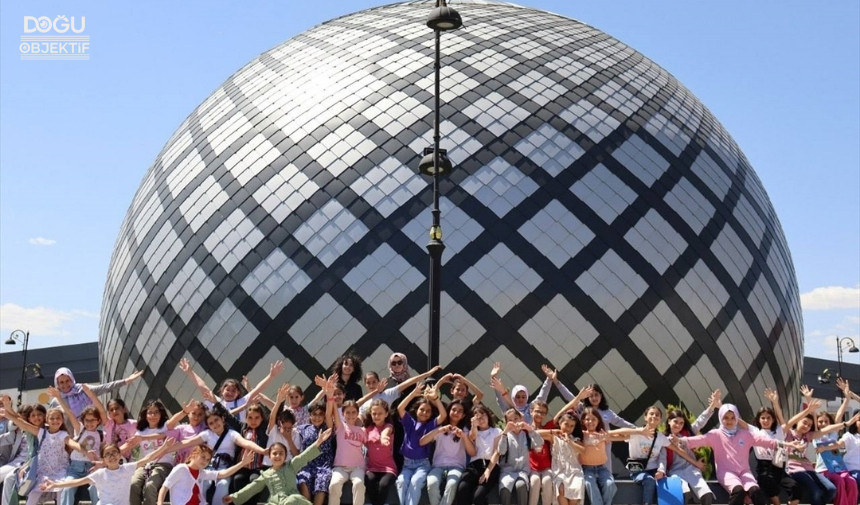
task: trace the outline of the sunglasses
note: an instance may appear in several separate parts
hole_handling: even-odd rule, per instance
[[[391,361],[390,364],[392,366],[400,366],[404,364],[405,363],[401,360],[393,360],[395,361]]]

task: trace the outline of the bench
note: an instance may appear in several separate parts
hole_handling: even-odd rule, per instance
[[[613,501],[613,505],[636,505],[642,503],[642,489],[639,484],[629,479],[617,478],[616,480],[617,492]],[[710,487],[715,496],[714,504],[728,504],[729,493],[716,481],[707,481]],[[348,481],[344,486],[341,502],[341,505],[351,505],[351,485]],[[495,490],[489,494],[489,504],[500,504],[500,499],[497,490]],[[396,489],[392,485],[392,490],[389,496],[388,504],[392,505],[396,505],[398,501],[396,493]],[[422,493],[421,505],[428,505],[428,501],[426,490]],[[587,497],[583,505],[588,503]]]
[[[618,490],[613,503],[616,505],[635,505],[641,503],[641,486],[629,479],[616,479],[616,483]],[[729,495],[726,490],[716,481],[707,481],[710,487],[715,496],[714,504],[728,504]],[[80,500],[79,505],[90,505],[87,486],[83,486],[78,489],[76,497]],[[341,505],[351,505],[350,501],[351,495],[351,485],[348,481],[344,486],[342,497]],[[392,505],[397,505],[396,489],[392,485],[392,490],[390,494],[388,503]],[[497,490],[490,494],[489,501],[492,504],[499,504],[500,502]],[[427,505],[428,501],[425,489],[425,491],[422,496],[421,505]],[[783,495],[783,501],[787,500]],[[586,498],[585,503],[589,502]]]

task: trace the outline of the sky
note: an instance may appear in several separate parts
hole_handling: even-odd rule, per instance
[[[0,2],[0,334],[4,341],[13,329],[29,330],[31,348],[97,341],[103,289],[118,230],[141,180],[162,147],[186,116],[228,77],[260,53],[328,19],[388,2],[327,0],[318,4],[264,0],[248,2],[202,1],[96,2],[96,1]],[[714,113],[740,146],[761,179],[780,218],[793,258],[803,307],[805,354],[835,360],[838,338],[850,337],[860,347],[860,3],[855,0],[808,1],[788,0],[727,0],[715,2],[617,0],[609,2],[530,0],[519,4],[550,11],[585,22],[628,44],[672,73]],[[89,36],[88,59],[69,61],[21,59],[42,16],[53,22],[63,14],[72,24],[66,35]],[[20,346],[0,345],[0,352],[20,350]],[[845,354],[844,359],[860,363],[860,354]],[[54,26],[63,30],[62,17]]]

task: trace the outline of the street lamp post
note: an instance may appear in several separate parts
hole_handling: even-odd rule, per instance
[[[441,259],[444,248],[440,219],[439,198],[439,177],[451,172],[452,166],[446,150],[440,149],[440,86],[441,50],[440,46],[441,32],[457,29],[462,25],[462,19],[456,10],[446,5],[445,0],[437,0],[436,7],[431,11],[426,23],[428,27],[434,30],[435,40],[434,87],[434,146],[426,149],[418,167],[421,173],[433,177],[433,192],[432,223],[430,230],[430,240],[427,246],[430,260],[429,271],[429,312],[428,369],[439,364],[440,331],[441,319],[440,305],[441,301]]]
[[[21,374],[18,386],[18,393],[16,409],[20,408],[22,401],[22,396],[26,378],[28,366],[27,361],[27,354],[29,338],[29,333],[22,330],[14,330],[5,342],[6,345],[15,345],[19,343],[23,345],[23,354]]]
[[[849,344],[846,350],[850,353],[855,353],[860,352],[860,348],[859,350],[852,338],[846,337],[841,338],[837,336],[837,376],[840,377],[842,376],[842,355],[845,343]]]

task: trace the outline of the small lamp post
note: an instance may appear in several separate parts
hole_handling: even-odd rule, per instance
[[[854,342],[852,338],[846,337],[841,338],[837,336],[837,377],[842,377],[842,361],[843,349],[850,353],[856,353],[860,352],[860,351]],[[846,349],[845,344],[849,344]]]
[[[12,345],[23,344],[23,350],[21,375],[18,386],[18,393],[16,409],[20,408],[22,401],[22,397],[25,384],[28,377],[28,372],[32,374],[33,378],[43,378],[41,371],[41,366],[37,363],[31,364],[27,363],[27,355],[29,340],[29,333],[22,330],[14,330],[5,342],[6,345]]]

